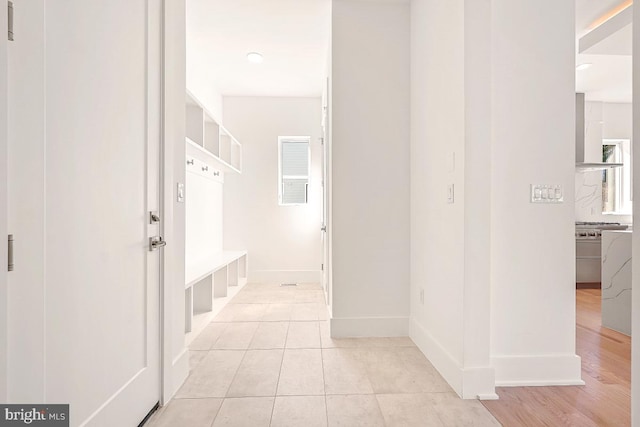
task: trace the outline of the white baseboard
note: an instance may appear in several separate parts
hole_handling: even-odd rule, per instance
[[[579,356],[568,354],[566,355],[511,356],[502,356],[492,357],[492,364],[495,369],[497,386],[547,386],[570,385],[585,385],[581,377],[581,360]]]
[[[459,396],[465,399],[473,399],[490,400],[499,398],[495,392],[495,379],[494,370],[491,366],[481,367],[463,368],[457,360],[444,348],[419,324],[412,320],[410,323],[410,337],[436,369]]]
[[[330,326],[331,336],[335,338],[364,337],[399,337],[408,335],[408,317],[382,317],[360,318],[340,318],[332,317],[330,320]]]
[[[250,271],[248,275],[248,281],[252,283],[267,283],[271,284],[290,283],[322,283],[322,270],[258,270],[256,271]]]
[[[189,374],[189,353],[187,348],[185,347],[182,351],[172,362],[172,385],[171,392],[170,396],[164,396],[164,402],[165,404],[173,397],[184,382]]]

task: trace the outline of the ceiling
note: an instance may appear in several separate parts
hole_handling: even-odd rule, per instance
[[[613,35],[599,45],[599,49],[590,49],[599,54],[586,54],[576,53],[576,64],[589,63],[593,65],[586,70],[576,71],[576,91],[586,93],[586,100],[610,102],[621,102],[626,103],[632,101],[632,55],[621,55],[617,53],[627,51],[631,40],[630,28],[626,27]],[[590,25],[616,7],[627,2],[623,0],[576,0],[576,42],[591,30]]]
[[[330,35],[330,0],[187,0],[187,63],[192,75],[215,82],[217,91],[224,96],[321,96]],[[601,54],[605,46],[593,54],[576,54],[576,64],[587,63],[593,64],[590,68],[576,72],[576,91],[585,92],[588,100],[611,102],[631,102],[632,63],[630,55]],[[589,32],[592,23],[626,0],[576,0],[576,41]],[[629,36],[621,33],[607,42],[613,53]],[[247,62],[246,54],[254,50],[264,55],[264,63],[254,64]]]
[[[187,65],[194,68],[193,72],[203,73],[216,82],[218,92],[224,96],[321,96],[330,36],[330,0],[187,0]],[[246,56],[247,52],[260,52],[265,59],[260,65],[248,62]]]

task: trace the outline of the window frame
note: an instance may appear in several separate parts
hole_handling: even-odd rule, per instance
[[[309,193],[308,193],[311,181],[311,136],[278,136],[278,179],[277,183],[278,189],[278,206],[303,206],[309,204]],[[308,155],[307,156],[307,175],[288,175],[284,176],[282,173],[282,145],[287,142],[296,143],[306,143]],[[305,203],[283,203],[283,188],[285,179],[306,179]]]

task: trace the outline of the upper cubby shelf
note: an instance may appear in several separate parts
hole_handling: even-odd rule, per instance
[[[242,146],[202,105],[188,90],[186,96],[186,153],[206,163],[213,161],[224,171],[242,173]]]

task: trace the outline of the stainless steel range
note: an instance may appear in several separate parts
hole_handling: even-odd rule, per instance
[[[629,226],[618,223],[606,222],[575,222],[576,252],[576,282],[580,284],[591,284],[591,287],[601,284],[601,234],[603,230],[625,230]]]

